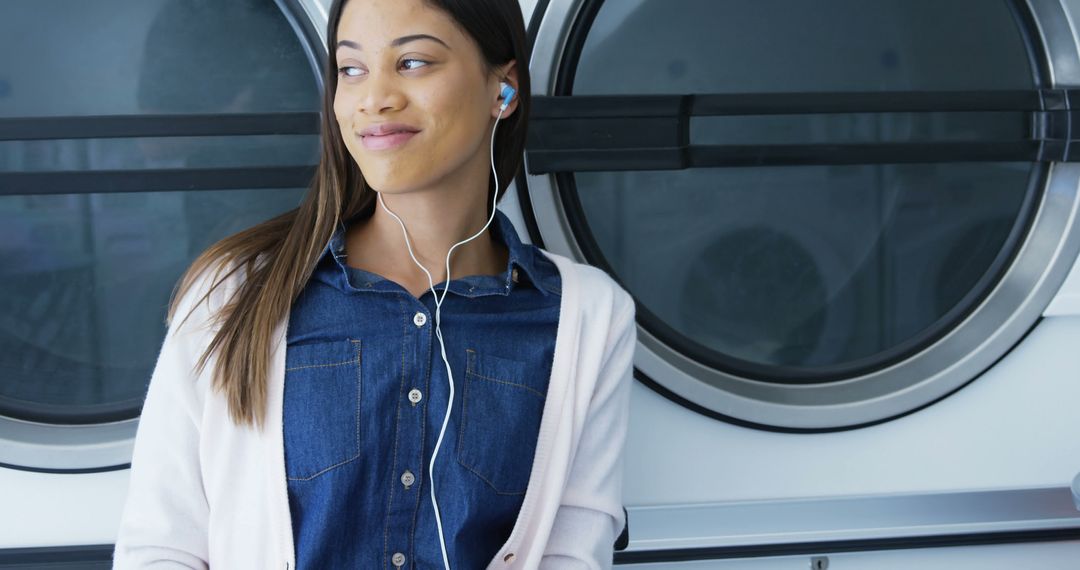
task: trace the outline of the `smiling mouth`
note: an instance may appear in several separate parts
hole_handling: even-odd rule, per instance
[[[398,147],[409,141],[415,135],[420,131],[398,131],[382,135],[358,135],[361,139],[362,145],[369,150],[384,150]]]
[[[363,137],[377,137],[375,138],[389,136],[406,133],[409,134],[414,134],[418,131],[412,131],[403,130],[397,131],[376,135],[377,134],[365,135],[360,135]]]

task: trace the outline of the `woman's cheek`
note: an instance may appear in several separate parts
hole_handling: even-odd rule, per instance
[[[351,121],[351,111],[350,113],[351,101],[339,86],[335,94],[333,107],[336,118],[344,133],[347,126]]]

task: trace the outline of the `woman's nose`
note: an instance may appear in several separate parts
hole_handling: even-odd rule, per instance
[[[399,108],[404,100],[399,87],[392,77],[388,77],[385,73],[370,73],[364,84],[362,93],[358,100],[358,111],[365,113],[380,113],[385,110]]]

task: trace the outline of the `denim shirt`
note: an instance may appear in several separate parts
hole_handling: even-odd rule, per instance
[[[370,272],[345,265],[344,223],[333,236],[307,285],[292,307],[287,336],[283,418],[287,486],[298,568],[443,568],[442,556],[427,469],[442,425],[450,392],[447,372],[435,331],[435,297],[429,289],[418,299],[397,283]],[[551,369],[560,308],[561,280],[557,268],[534,246],[521,243],[510,220],[499,210],[489,227],[510,251],[507,267],[501,274],[452,277],[441,307],[441,331],[454,381],[454,402],[435,465],[435,490],[450,567],[463,570],[485,567],[509,536],[521,506],[530,475]],[[442,282],[434,287],[442,296]]]

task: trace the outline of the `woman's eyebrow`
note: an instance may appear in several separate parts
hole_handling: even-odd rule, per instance
[[[436,37],[426,34],[415,34],[401,37],[392,41],[390,45],[393,47],[399,46],[409,42],[425,39],[433,40],[441,44],[448,49],[451,49],[450,46],[440,39]],[[362,52],[362,48],[359,43],[348,40],[340,40],[337,45],[338,48],[345,47],[349,47]]]

